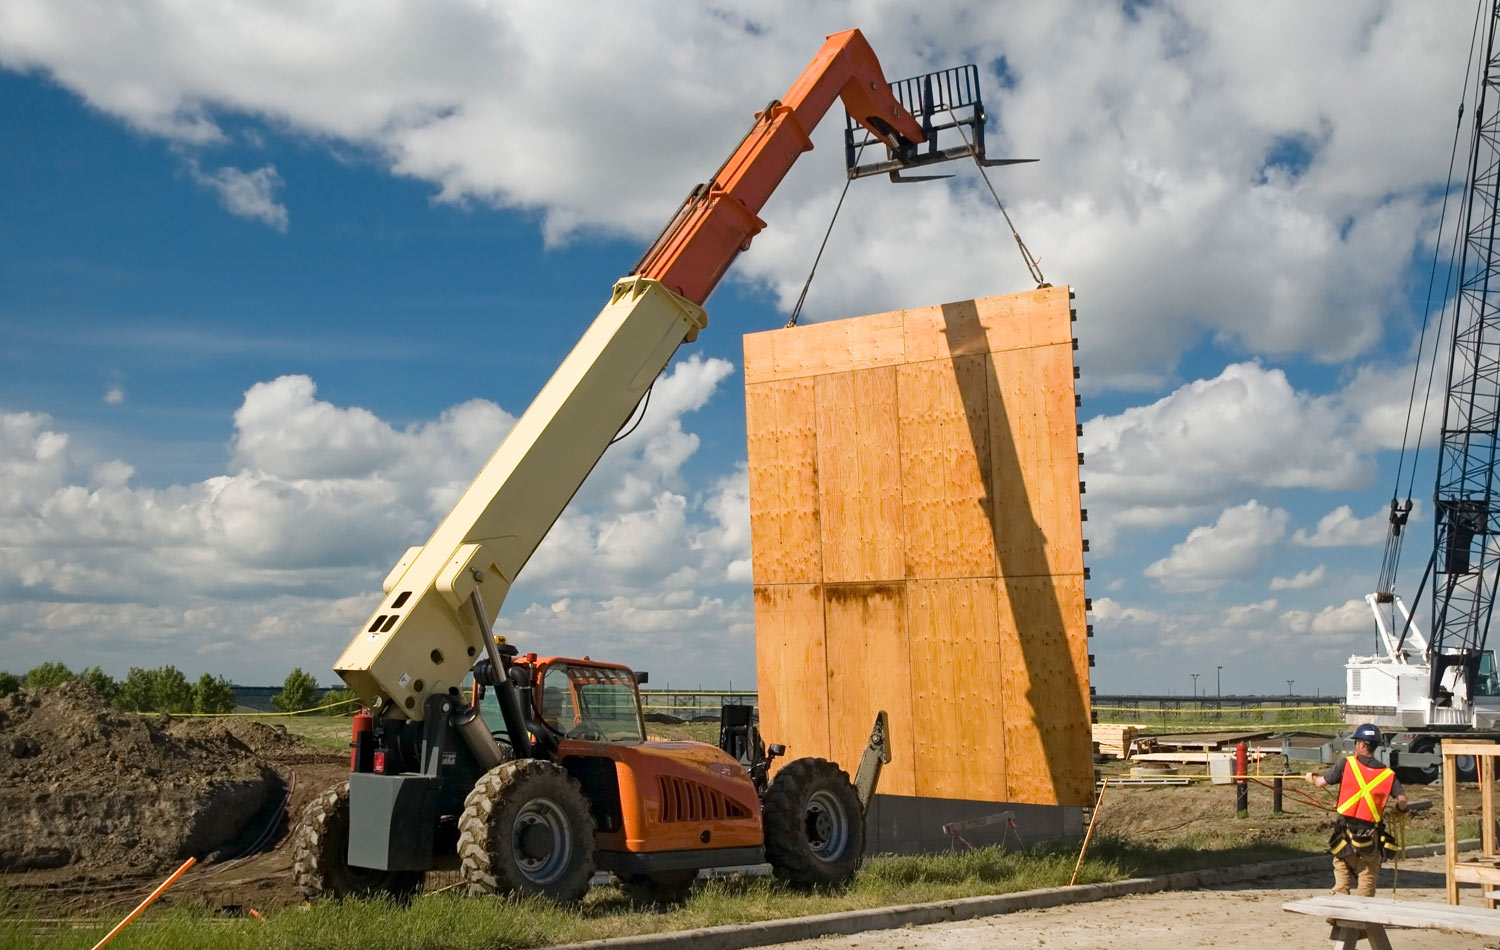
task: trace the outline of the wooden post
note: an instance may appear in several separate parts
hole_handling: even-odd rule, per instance
[[[1237,777],[1236,800],[1236,818],[1248,818],[1248,804],[1247,759],[1248,751],[1246,742],[1242,741],[1236,745],[1236,773]]]
[[[1494,815],[1494,776],[1495,758],[1484,755],[1475,755],[1477,779],[1480,786],[1482,803],[1481,818],[1481,832],[1482,854],[1487,859],[1493,859],[1496,854],[1496,829]],[[1496,889],[1490,885],[1483,885],[1484,907],[1494,910],[1499,902],[1495,899]]]
[[[1272,813],[1278,815],[1283,814],[1283,780],[1280,776],[1273,779],[1273,790]]]
[[[1445,862],[1448,904],[1459,905],[1459,891],[1455,871],[1457,851],[1457,816],[1456,789],[1457,781],[1455,758],[1444,748],[1442,758],[1442,772],[1445,846]]]

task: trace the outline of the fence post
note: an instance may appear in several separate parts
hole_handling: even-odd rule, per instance
[[[1236,774],[1237,778],[1236,797],[1236,818],[1248,818],[1248,783],[1246,779],[1247,773],[1247,743],[1241,740],[1236,747]]]
[[[1272,813],[1278,815],[1283,814],[1283,779],[1277,776],[1273,781],[1273,804]]]

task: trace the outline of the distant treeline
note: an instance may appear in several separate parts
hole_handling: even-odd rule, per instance
[[[229,679],[205,673],[194,683],[173,665],[151,669],[131,667],[123,680],[116,680],[96,665],[76,673],[60,662],[47,662],[32,669],[22,676],[0,669],[0,697],[22,689],[49,687],[72,681],[82,682],[120,710],[141,712],[190,713],[225,713],[233,711],[238,705],[234,689]],[[294,712],[343,703],[325,711],[330,715],[346,715],[353,711],[348,703],[357,697],[349,690],[320,690],[311,674],[297,668],[288,675],[281,691],[272,697],[272,703],[278,711]]]

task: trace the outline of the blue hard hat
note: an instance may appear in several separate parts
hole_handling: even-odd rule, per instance
[[[1376,745],[1381,744],[1382,736],[1378,727],[1369,723],[1359,725],[1354,731],[1353,735],[1354,741],[1364,741]]]

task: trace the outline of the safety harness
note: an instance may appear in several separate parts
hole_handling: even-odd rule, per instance
[[[1382,822],[1382,814],[1396,778],[1390,768],[1365,767],[1352,755],[1347,757],[1340,786],[1337,810],[1340,817],[1330,838],[1330,852],[1336,856],[1350,858],[1379,846],[1382,857],[1391,857],[1397,853],[1397,841]]]

